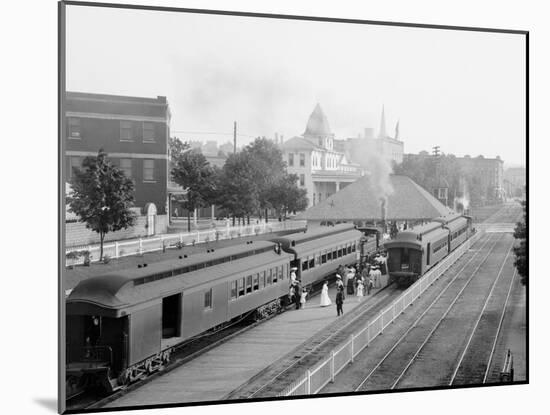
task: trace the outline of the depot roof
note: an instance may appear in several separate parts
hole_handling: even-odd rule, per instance
[[[296,219],[317,220],[370,220],[377,221],[381,220],[381,199],[371,176],[362,176],[358,180],[297,216]],[[397,220],[409,220],[430,219],[448,214],[450,210],[441,203],[427,191],[408,177],[399,175],[389,175],[389,182],[393,190],[387,198],[386,209],[386,220],[390,221]]]

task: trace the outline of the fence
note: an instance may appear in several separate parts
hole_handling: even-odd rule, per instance
[[[346,365],[353,362],[354,358],[391,324],[411,304],[459,258],[470,249],[471,245],[476,242],[480,235],[478,232],[418,280],[405,291],[389,306],[376,317],[367,323],[365,327],[350,336],[348,340],[331,352],[330,356],[316,365],[282,391],[278,396],[291,396],[316,394],[327,384],[334,381],[335,376],[344,369]]]
[[[103,256],[107,255],[111,258],[117,258],[150,252],[159,251],[172,247],[184,245],[192,245],[220,240],[230,239],[282,231],[302,229],[306,227],[306,220],[302,221],[289,221],[266,223],[233,227],[228,226],[221,228],[190,232],[191,233],[168,234],[147,238],[141,238],[129,241],[105,243],[103,249]],[[66,260],[66,266],[70,266],[84,263],[84,257],[81,255],[77,257],[69,253],[76,252],[85,251],[89,252],[91,262],[99,260],[100,247],[98,244],[67,248],[65,254],[69,254]]]

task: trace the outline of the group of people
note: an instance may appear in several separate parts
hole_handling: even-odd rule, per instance
[[[291,280],[291,284],[289,290],[289,300],[291,304],[294,303],[297,310],[298,309],[303,308],[305,304],[308,293],[307,289],[305,287],[301,288],[301,283],[296,277],[296,272],[297,268],[291,268],[291,272],[290,276]]]
[[[358,264],[349,267],[345,266],[339,266],[336,273],[336,296],[335,300],[338,316],[343,315],[343,305],[346,294],[351,295],[355,295],[360,298],[370,294],[371,290],[375,288],[381,288],[381,278],[383,273],[381,268],[385,268],[385,255],[377,254],[363,264]],[[290,304],[294,303],[297,309],[303,308],[306,302],[308,292],[306,288],[301,286],[301,282],[297,279],[296,274],[297,268],[291,268],[290,278],[291,282],[289,293]],[[328,293],[328,281],[325,281],[321,291],[320,306],[325,307],[333,305]]]

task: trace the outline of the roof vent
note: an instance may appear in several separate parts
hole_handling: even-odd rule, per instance
[[[182,259],[183,257],[181,255],[177,258]]]
[[[184,258],[187,258],[188,257],[187,254],[184,254]]]
[[[147,267],[147,263],[145,263],[144,262],[143,267]]]
[[[142,268],[142,265],[140,264],[137,265],[138,268]]]

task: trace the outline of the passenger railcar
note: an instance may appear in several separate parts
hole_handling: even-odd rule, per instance
[[[296,275],[303,285],[311,285],[322,280],[328,276],[333,274],[340,265],[348,265],[359,261],[360,244],[363,234],[351,224],[340,224],[329,227],[322,227],[302,233],[297,233],[273,239],[274,242],[279,243],[284,251],[293,255],[291,266],[297,268]]]
[[[388,253],[387,264],[391,282],[395,282],[400,286],[407,286],[411,284],[470,237],[471,231],[471,219],[458,214],[451,214],[435,219],[431,222],[398,233],[395,238],[383,244]]]
[[[111,391],[126,383],[137,379],[145,373],[155,370],[168,361],[174,346],[194,336],[242,315],[286,294],[288,290],[289,267],[292,256],[286,253],[275,243],[262,241],[250,243],[191,256],[180,260],[163,262],[136,269],[126,270],[83,280],[72,291],[66,301],[67,327],[67,376],[75,382],[98,381],[106,389]]]
[[[334,273],[338,266],[356,262],[362,233],[354,229],[353,225],[338,225],[288,235],[271,241],[256,241],[189,256],[112,273],[83,280],[72,290],[66,301],[67,327],[67,385],[96,385],[112,391],[159,368],[169,360],[174,347],[195,336],[257,310],[277,308],[280,298],[288,296],[290,268],[296,265],[298,276],[304,285],[311,285]]]

